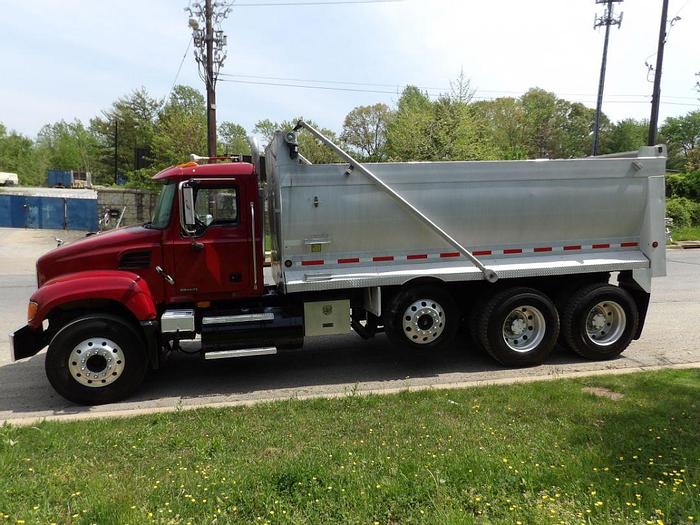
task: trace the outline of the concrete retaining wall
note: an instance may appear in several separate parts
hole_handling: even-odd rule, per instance
[[[147,222],[151,220],[151,216],[157,200],[157,193],[144,190],[117,188],[97,188],[98,213],[102,219],[106,210],[117,210],[119,214],[126,207],[122,221],[120,226],[139,224]],[[112,218],[107,228],[114,227],[118,219],[118,213],[116,218]]]

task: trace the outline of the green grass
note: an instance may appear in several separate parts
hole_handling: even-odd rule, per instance
[[[700,240],[700,225],[694,226],[679,228],[672,230],[672,239],[675,241],[679,241]]]
[[[206,409],[133,418],[64,423],[46,422],[30,428],[0,427],[0,511],[6,523],[180,523],[411,524],[493,523],[522,524],[695,523],[700,517],[700,370],[683,370],[446,391],[406,393],[392,396],[351,396],[334,400],[290,401],[227,409]],[[603,387],[625,395],[619,400],[598,397],[581,390],[586,386]]]

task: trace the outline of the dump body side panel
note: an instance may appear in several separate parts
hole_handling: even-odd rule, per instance
[[[487,267],[498,266],[511,277],[625,269],[649,269],[654,276],[664,274],[663,203],[659,207],[658,181],[663,181],[665,159],[656,148],[644,148],[637,157],[531,161],[404,163],[367,164],[370,170],[475,254]],[[268,193],[273,237],[273,276],[289,291],[318,290],[381,285],[396,284],[397,272],[407,279],[436,270],[453,276],[449,280],[480,278],[473,264],[387,194],[362,175],[348,170],[348,165],[306,165],[290,159],[286,145],[278,136],[267,150]]]

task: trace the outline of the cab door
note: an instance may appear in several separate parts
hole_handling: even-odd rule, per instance
[[[254,282],[252,234],[254,230],[254,218],[257,199],[251,198],[237,179],[191,181],[186,184],[192,187],[195,219],[195,225],[188,231],[181,226],[177,237],[172,240],[172,249],[174,272],[173,301],[180,302],[185,301],[189,302],[222,300],[259,295],[259,284]],[[180,210],[183,202],[180,198]]]

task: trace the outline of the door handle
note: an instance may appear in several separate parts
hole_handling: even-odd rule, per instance
[[[192,249],[193,249],[196,251],[202,251],[204,248],[204,244],[200,242],[194,241],[191,244]]]

